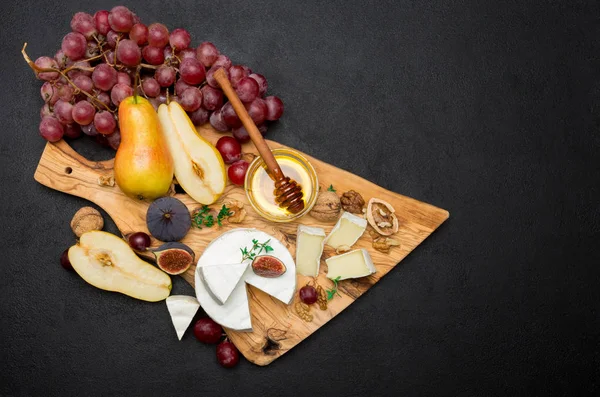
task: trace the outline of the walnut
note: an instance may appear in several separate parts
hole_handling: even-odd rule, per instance
[[[363,206],[366,204],[362,196],[354,190],[349,191],[344,193],[340,199],[343,209],[348,212],[355,214],[363,214]]]
[[[228,200],[225,204],[230,210],[230,215],[227,219],[229,223],[241,223],[245,218],[247,214],[245,209],[243,209],[244,205],[242,202],[235,200]]]
[[[316,289],[318,297],[317,300],[318,305],[321,310],[326,310],[328,302],[326,293],[322,286],[318,285]]]
[[[381,238],[374,239],[372,243],[373,248],[379,251],[386,253],[388,253],[393,246],[400,246],[400,242],[394,239],[386,237],[379,237]]]
[[[98,185],[103,186],[113,187],[115,185],[115,181],[113,175],[105,176],[102,175],[98,177],[98,182],[97,180]]]
[[[366,215],[369,223],[377,233],[383,236],[388,236],[397,232],[399,227],[397,217],[396,217],[394,208],[388,203],[380,199],[372,198],[368,203]]]
[[[104,225],[104,221],[102,216],[99,211],[94,208],[90,207],[83,207],[75,213],[72,219],[70,224],[71,228],[77,237],[79,237],[83,234],[89,231],[98,230],[102,230]]]
[[[303,320],[307,322],[312,322],[313,318],[313,316],[310,312],[310,307],[306,304],[302,302],[297,302],[295,305],[295,309],[299,317]]]
[[[339,217],[341,210],[341,203],[339,198],[335,192],[329,191],[324,191],[319,193],[317,200],[315,204],[309,213],[313,217],[318,220],[324,222],[335,222]]]

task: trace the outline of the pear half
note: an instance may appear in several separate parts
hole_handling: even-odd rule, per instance
[[[110,233],[99,231],[91,231],[82,235],[78,243],[70,248],[68,252],[69,261],[76,272],[88,283],[102,290],[119,292],[137,299],[154,302],[164,300],[170,295],[172,284],[169,276],[157,268],[145,262],[139,258],[124,240]]]
[[[195,127],[182,107],[177,102],[171,102],[168,106],[164,104],[159,106],[158,114],[167,145],[174,163],[174,173],[178,183],[189,196],[199,203],[208,205],[214,203],[222,194],[226,185],[226,172],[223,160],[217,149],[209,142],[198,134]]]

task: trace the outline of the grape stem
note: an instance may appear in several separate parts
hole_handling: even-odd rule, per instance
[[[36,75],[42,72],[57,72],[62,75],[69,84],[74,88],[76,92],[80,92],[88,97],[95,103],[100,105],[104,108],[112,113],[115,113],[107,105],[100,101],[92,95],[86,92],[79,89],[66,74],[65,72],[55,68],[41,68],[36,65],[31,59],[26,52],[27,43],[25,42],[21,52],[24,58],[27,63],[36,73]],[[91,69],[89,68],[82,68],[85,69]]]

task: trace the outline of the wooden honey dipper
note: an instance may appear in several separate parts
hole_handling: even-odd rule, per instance
[[[304,204],[302,188],[296,181],[284,175],[274,156],[260,132],[233,88],[223,68],[220,68],[212,75],[219,84],[230,102],[234,110],[245,128],[267,167],[268,174],[275,184],[274,196],[276,201],[280,207],[285,208],[290,212],[294,214],[301,212],[304,208]]]

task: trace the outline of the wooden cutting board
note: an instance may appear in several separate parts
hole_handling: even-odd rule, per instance
[[[367,248],[377,269],[376,273],[368,277],[339,282],[339,295],[329,302],[327,310],[323,311],[314,304],[311,310],[314,318],[309,324],[298,317],[293,306],[298,300],[297,295],[289,306],[248,285],[253,332],[239,332],[227,329],[226,334],[248,360],[258,365],[267,365],[301,342],[350,305],[393,268],[449,217],[447,211],[387,190],[357,176],[309,156],[305,155],[315,168],[322,188],[326,188],[332,183],[339,195],[351,189],[361,193],[366,202],[374,196],[393,204],[401,226],[395,237],[402,244],[386,254],[373,249],[371,237],[366,232],[353,248]],[[109,178],[113,173],[113,160],[98,162],[89,161],[78,154],[64,140],[54,144],[47,144],[35,173],[35,180],[48,187],[89,200],[104,209],[112,218],[123,235],[139,231],[148,232],[144,216],[150,203],[127,198],[117,186],[101,186],[98,182],[100,177]],[[224,232],[237,227],[252,227],[271,234],[283,242],[294,256],[297,223],[323,227],[328,234],[334,225],[320,223],[308,215],[297,222],[284,224],[269,222],[257,215],[250,206],[242,187],[228,185],[221,199],[210,207],[218,210],[225,199],[242,201],[248,214],[243,223],[237,225],[229,224],[200,229],[192,228],[183,242],[194,249],[198,259],[207,244]],[[327,268],[324,259],[336,253],[326,245],[317,283],[327,289],[333,285],[325,276]],[[199,133],[214,144],[222,135],[207,125],[198,128]],[[201,206],[185,194],[175,194],[192,210]],[[193,286],[195,265],[182,277]],[[312,279],[298,274],[297,284],[299,289]],[[252,143],[243,145],[243,152],[256,153]],[[273,149],[285,146],[269,140],[269,146]],[[153,239],[153,247],[161,243]]]

